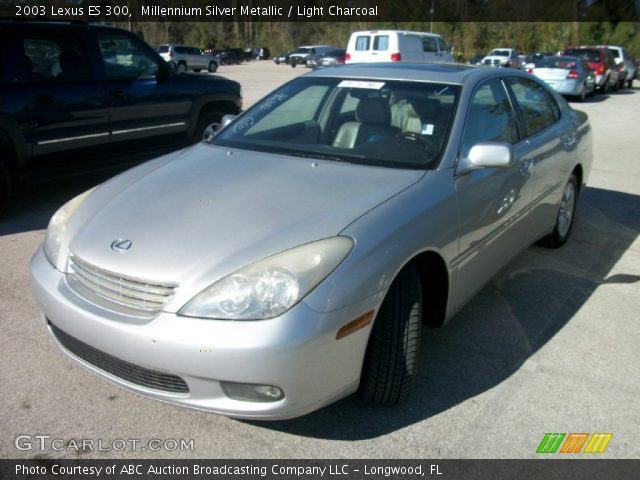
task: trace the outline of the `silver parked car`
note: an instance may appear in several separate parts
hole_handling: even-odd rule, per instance
[[[164,60],[174,64],[176,69],[179,73],[190,71],[199,72],[203,70],[213,73],[216,72],[219,66],[219,61],[212,55],[206,53],[202,50],[196,47],[183,45],[167,44],[165,45],[160,45],[156,50]]]
[[[538,63],[538,65],[528,71],[544,81],[560,94],[573,97],[580,101],[584,101],[586,96],[594,94],[596,82],[596,77],[582,58],[566,56],[551,56],[545,58]]]
[[[441,327],[512,258],[537,240],[556,248],[570,236],[578,196],[588,178],[592,162],[592,131],[586,115],[573,109],[542,82],[522,71],[439,64],[359,64],[316,71],[292,80],[244,112],[205,143],[143,164],[71,200],[52,217],[44,242],[31,261],[32,285],[46,330],[66,354],[96,374],[134,392],[176,404],[242,418],[277,419],[299,416],[355,392],[372,404],[392,405],[406,398],[416,375],[422,325]]]

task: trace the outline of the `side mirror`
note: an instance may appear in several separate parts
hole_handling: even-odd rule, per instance
[[[471,148],[466,158],[462,159],[457,173],[467,172],[465,171],[481,168],[506,168],[513,165],[514,157],[511,145],[504,143],[481,142],[475,145]]]
[[[221,120],[220,129],[224,128],[225,127],[233,121],[236,117],[236,115],[232,114],[227,114],[223,116]]]

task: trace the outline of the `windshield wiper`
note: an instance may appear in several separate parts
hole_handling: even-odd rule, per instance
[[[329,155],[318,153],[296,152],[292,152],[286,151],[288,152],[281,152],[284,154],[304,158],[326,160],[343,162],[352,163],[343,157]]]

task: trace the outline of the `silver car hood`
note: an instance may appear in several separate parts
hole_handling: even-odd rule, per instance
[[[250,263],[302,244],[339,234],[349,224],[378,205],[416,182],[424,175],[423,171],[382,168],[327,161],[313,160],[203,145],[197,145],[167,161],[156,161],[157,165],[128,172],[98,188],[85,202],[74,217],[70,231],[69,250],[89,263],[120,274],[153,281],[176,283],[198,289]],[[115,251],[110,246],[118,238],[132,241],[132,247],[122,254]]]

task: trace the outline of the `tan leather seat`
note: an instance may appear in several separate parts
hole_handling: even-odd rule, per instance
[[[389,104],[385,99],[379,98],[363,98],[359,103],[356,109],[356,121],[352,122],[345,122],[340,128],[333,142],[334,147],[350,149],[362,144],[377,141],[395,135],[400,129],[390,126],[391,114]]]

